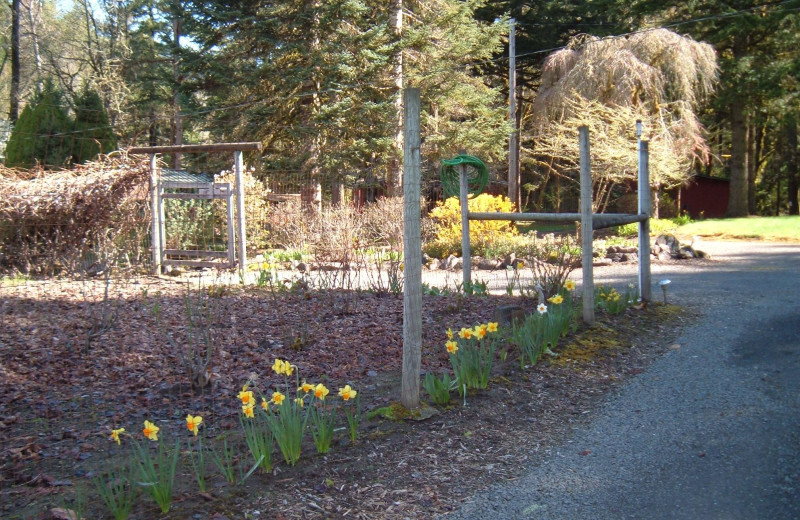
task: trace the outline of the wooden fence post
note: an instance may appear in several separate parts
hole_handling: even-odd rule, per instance
[[[239,237],[238,250],[240,279],[244,281],[247,271],[246,244],[246,232],[245,219],[244,198],[243,165],[242,153],[239,149],[234,152],[234,168],[236,195],[236,207],[237,233]]]
[[[154,274],[161,275],[162,254],[161,253],[161,210],[159,202],[159,178],[156,155],[154,153],[149,155],[150,163],[150,185],[151,207],[151,240],[154,270]]]
[[[583,279],[583,319],[587,324],[591,324],[595,321],[594,302],[593,257],[593,238],[592,183],[590,157],[589,130],[587,126],[580,126],[579,131],[580,163],[580,192],[581,226],[582,263]]]
[[[422,261],[421,242],[420,188],[421,170],[420,147],[420,90],[416,88],[407,88],[404,93],[404,163],[403,180],[404,202],[404,302],[401,404],[408,409],[418,408],[420,391],[422,299],[421,282],[421,267]]]
[[[648,218],[639,222],[638,230],[639,270],[639,293],[642,301],[650,302],[652,298],[650,256],[650,236],[649,221],[651,213],[651,201],[649,177],[649,142],[639,139],[638,200],[638,213],[643,214]]]
[[[461,210],[462,232],[462,275],[463,287],[465,290],[471,285],[471,247],[470,242],[468,196],[468,183],[466,165],[459,165],[459,182],[460,192],[459,197]],[[460,150],[460,155],[466,155],[466,150]]]

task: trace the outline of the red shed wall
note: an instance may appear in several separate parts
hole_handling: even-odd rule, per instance
[[[724,217],[727,211],[729,198],[729,180],[707,177],[694,177],[688,186],[681,188],[680,201],[682,213],[687,212],[691,218],[696,219],[703,217],[708,218],[719,218]]]

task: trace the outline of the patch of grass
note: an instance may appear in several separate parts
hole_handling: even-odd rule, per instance
[[[724,219],[711,219],[691,222],[680,228],[680,234],[685,235],[694,235],[708,237],[738,239],[750,239],[800,242],[800,216],[759,217],[751,217]]]
[[[567,223],[541,222],[534,222],[532,223],[521,224],[516,227],[521,234],[526,234],[532,232],[536,232],[540,235],[551,233],[561,234],[564,233],[574,234],[576,231],[576,224],[571,222]]]

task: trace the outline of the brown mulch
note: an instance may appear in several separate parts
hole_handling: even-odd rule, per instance
[[[211,286],[204,289],[212,317],[209,326],[217,346],[209,387],[195,393],[175,349],[192,343],[185,316],[186,286],[170,280],[142,278],[111,282],[108,301],[103,304],[104,281],[3,282],[0,291],[0,518],[58,518],[56,509],[82,488],[90,494],[89,519],[105,515],[92,490],[91,478],[123,453],[107,436],[113,427],[136,433],[145,418],[159,424],[166,439],[187,436],[183,420],[187,413],[203,415],[206,436],[238,432],[236,395],[245,381],[254,378],[262,389],[277,388],[280,382],[270,370],[275,357],[296,363],[303,379],[322,381],[333,390],[348,383],[359,389],[365,411],[387,406],[399,398],[399,370],[402,358],[402,297],[361,292],[278,292]],[[455,509],[464,498],[494,482],[513,479],[573,429],[588,420],[607,394],[669,347],[686,315],[670,305],[628,310],[620,316],[602,316],[599,324],[565,339],[558,358],[549,358],[523,371],[513,350],[504,362],[498,359],[489,388],[420,421],[392,421],[378,416],[363,422],[359,441],[353,446],[340,430],[329,455],[317,455],[309,435],[299,464],[292,468],[278,461],[272,474],[254,473],[242,486],[226,486],[220,477],[211,477],[208,494],[198,494],[188,462],[180,465],[176,497],[166,518],[234,518],[246,513],[266,518],[426,518]],[[444,330],[490,321],[496,306],[520,300],[506,297],[425,296],[423,306],[422,370],[441,371],[450,368],[444,345]],[[130,518],[149,518],[161,516],[151,499],[141,496]]]

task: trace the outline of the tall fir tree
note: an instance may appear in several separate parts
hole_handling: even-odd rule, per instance
[[[72,162],[79,164],[95,158],[100,154],[107,154],[116,149],[116,138],[109,124],[108,116],[98,93],[85,86],[75,99],[74,104],[75,117],[71,134],[73,142],[72,148],[73,152]]]
[[[24,108],[11,134],[6,150],[6,167],[32,168],[37,163],[48,169],[57,169],[69,166],[73,155],[72,144],[72,124],[64,100],[64,96],[51,79],[46,79],[41,90]]]

